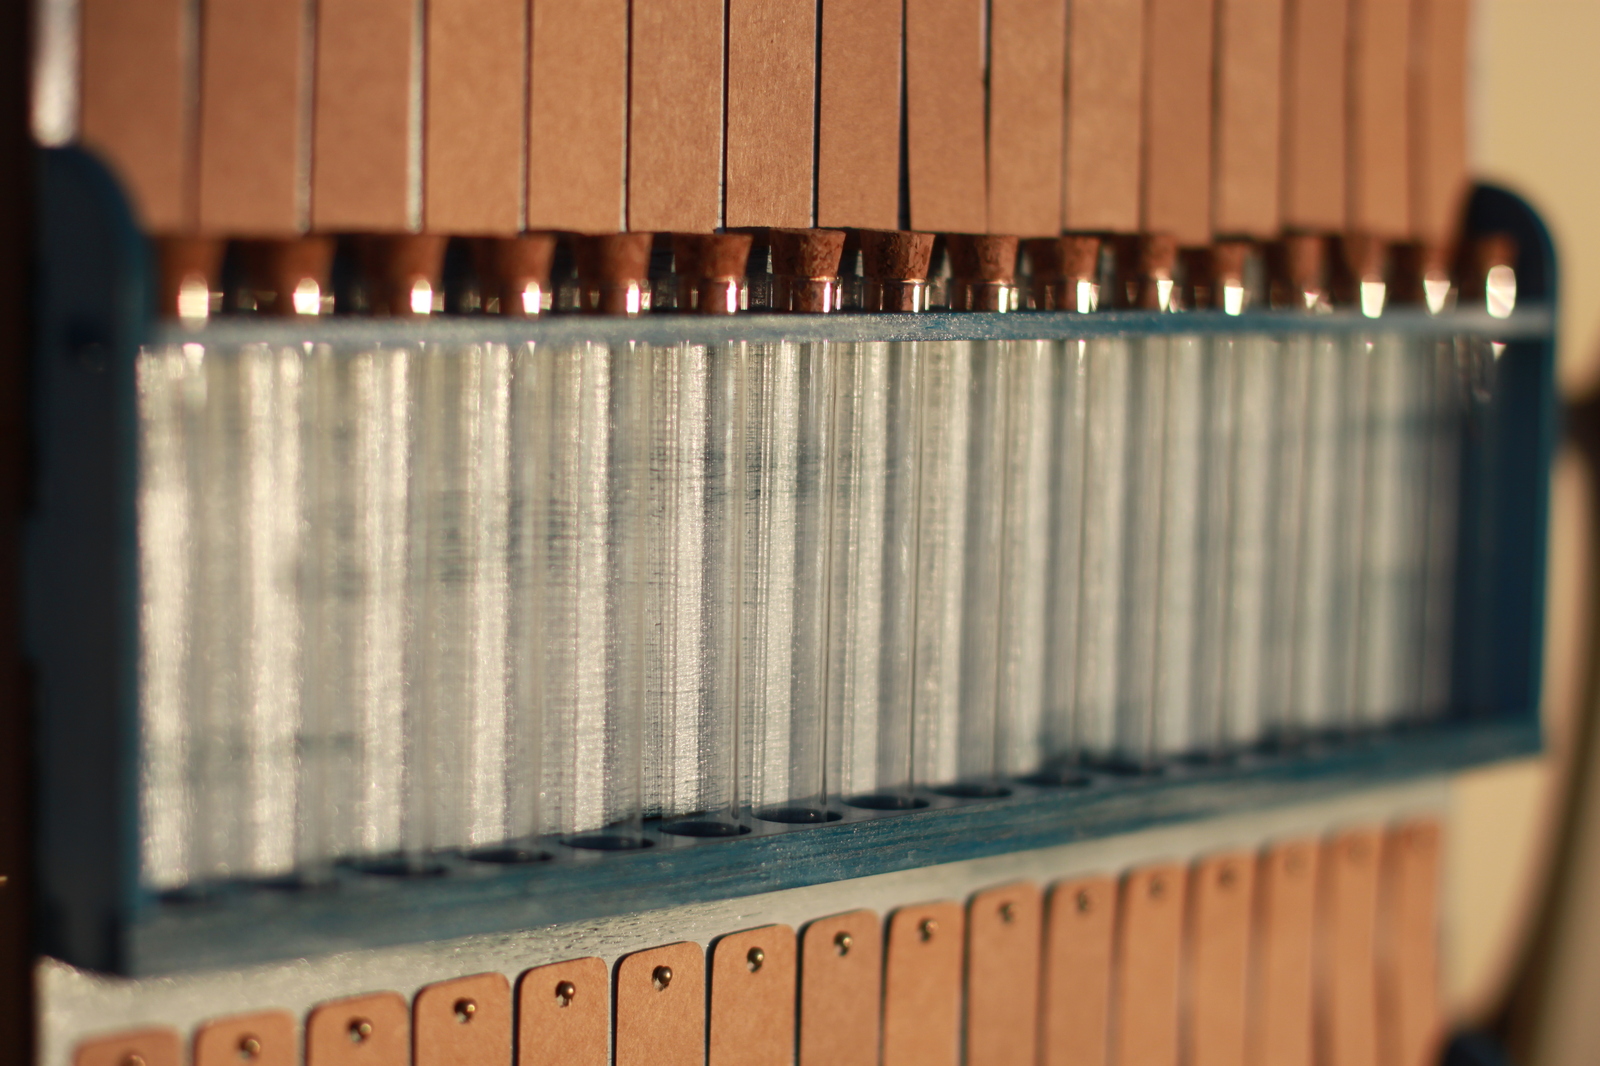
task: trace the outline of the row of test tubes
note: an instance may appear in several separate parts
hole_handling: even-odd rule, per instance
[[[1069,783],[1089,768],[1136,772],[1448,713],[1464,371],[1477,341],[1393,332],[1157,333],[1036,341],[804,342],[156,346],[139,356],[143,880],[157,890],[243,877],[325,878],[346,861],[425,871],[442,851],[502,862],[535,858],[549,839],[598,850],[638,847],[647,819],[681,836],[737,836],[759,823],[821,824],[847,806],[909,810],[934,790],[972,798],[1002,794],[1015,779]]]

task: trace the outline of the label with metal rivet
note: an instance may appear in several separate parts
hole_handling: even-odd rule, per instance
[[[1372,1066],[1377,1061],[1375,951],[1381,831],[1373,826],[1344,831],[1326,840],[1320,865],[1321,881],[1318,899],[1316,960],[1318,993],[1315,1029],[1319,1045],[1316,1061],[1327,1066]]]
[[[1121,887],[1116,942],[1113,1044],[1116,1066],[1176,1066],[1178,1059],[1178,998],[1187,870],[1175,864],[1144,868],[1125,875]]]
[[[1443,1035],[1438,992],[1438,902],[1442,828],[1436,819],[1420,819],[1391,828],[1383,843],[1379,944],[1378,1022],[1383,1061],[1394,1066],[1425,1066],[1438,1060]]]
[[[797,947],[794,931],[786,925],[775,925],[723,936],[713,945],[711,962],[709,1066],[789,1066],[794,1050]]]
[[[884,978],[882,1066],[954,1066],[959,1061],[961,1016],[962,972],[965,944],[963,912],[959,903],[943,902],[902,907],[889,920]]]
[[[1268,848],[1261,858],[1258,879],[1250,1001],[1253,1008],[1247,1016],[1247,1063],[1251,1066],[1312,1066],[1313,939],[1319,847],[1314,839],[1281,842]]]
[[[620,960],[616,972],[615,1066],[702,1066],[705,1060],[706,1013],[703,948],[697,943],[683,942],[634,953]]]
[[[882,935],[879,915],[868,909],[814,920],[803,930],[800,978],[799,1066],[877,1066],[880,1032]]]
[[[967,911],[967,940],[966,1061],[969,1066],[1012,1066],[1035,1061],[1038,1030],[1039,982],[1041,945],[1042,895],[1036,884],[1021,883],[980,892],[970,899]]]
[[[1235,1066],[1244,1060],[1246,1002],[1256,856],[1243,851],[1210,856],[1197,862],[1191,871],[1189,949],[1187,981],[1189,1018],[1185,1030],[1188,1046],[1185,1061],[1193,1066]]]
[[[413,1003],[415,1066],[510,1066],[512,1059],[512,1023],[510,986],[505,977],[497,973],[487,973],[429,985],[418,992]]]
[[[411,1051],[409,1011],[405,1000],[396,992],[383,992],[324,1003],[313,1009],[306,1022],[306,1066],[409,1066]]]
[[[164,1028],[151,1028],[110,1035],[86,1041],[77,1047],[73,1061],[75,1066],[181,1066],[181,1045],[179,1036],[175,1031]]]
[[[560,962],[531,969],[519,977],[517,1061],[520,1066],[609,1066],[610,982],[605,962],[592,957]]]
[[[1117,895],[1117,885],[1111,877],[1092,877],[1057,883],[1050,892],[1045,931],[1041,1009],[1043,1017],[1040,1066],[1104,1066],[1107,1060],[1112,963]]]
[[[199,1027],[194,1037],[193,1066],[296,1066],[299,1057],[296,1036],[296,1019],[286,1011],[270,1011],[208,1021]]]

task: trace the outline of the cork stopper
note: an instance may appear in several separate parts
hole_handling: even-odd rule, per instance
[[[1218,241],[1207,247],[1184,250],[1181,255],[1186,269],[1184,306],[1196,309],[1213,309],[1236,315],[1242,313],[1246,304],[1245,270],[1251,247],[1248,241]]]
[[[1058,237],[1029,239],[1024,245],[1032,268],[1033,306],[1040,310],[1062,310],[1086,313],[1094,311],[1099,303],[1099,258],[1102,242],[1099,236],[1075,234]]]
[[[1170,234],[1154,233],[1123,239],[1118,250],[1118,264],[1125,305],[1136,309],[1170,311],[1178,309],[1180,293],[1175,289],[1175,273],[1179,252],[1176,240]]]
[[[1453,293],[1448,250],[1438,242],[1408,241],[1392,246],[1389,291],[1389,301],[1397,305],[1426,308],[1431,314],[1438,314],[1447,308],[1452,300]]]
[[[779,311],[806,313],[827,313],[839,310],[842,302],[842,288],[840,284],[840,266],[846,238],[844,231],[825,229],[776,229],[768,230],[774,280],[774,308]]]
[[[1004,312],[1018,309],[1020,291],[1015,281],[1019,240],[1015,237],[995,235],[953,234],[947,238],[952,270],[950,305],[952,310]]]
[[[1320,235],[1300,233],[1287,235],[1267,247],[1270,295],[1269,300],[1272,307],[1315,312],[1329,309],[1327,241]]]
[[[330,279],[336,239],[325,234],[297,238],[252,240],[244,243],[242,250],[247,283],[254,294],[257,311],[274,316],[318,315],[332,310]]]
[[[513,237],[477,239],[473,244],[474,261],[481,287],[486,309],[508,316],[536,316],[542,313],[546,297],[550,292],[550,278],[557,237],[552,233],[524,233]]]
[[[601,314],[637,315],[650,309],[649,264],[653,234],[637,232],[579,236],[574,239],[574,257],[580,285],[580,306],[583,311]]]
[[[404,234],[366,237],[360,245],[362,263],[371,295],[373,312],[397,315],[427,315],[442,306],[441,278],[447,237],[439,234]]]
[[[1508,234],[1495,233],[1478,237],[1468,242],[1463,251],[1463,264],[1459,271],[1462,305],[1486,311],[1494,317],[1509,317],[1514,309],[1517,295],[1516,262],[1519,250],[1515,239]]]
[[[220,279],[225,243],[220,237],[168,236],[157,240],[158,278],[158,311],[163,316],[174,317],[193,324],[203,323],[211,313],[212,293],[220,291]]]
[[[927,310],[927,279],[935,236],[929,233],[868,230],[860,233],[863,268],[866,279],[864,309],[870,311],[916,312]]]
[[[710,314],[732,314],[740,311],[742,290],[753,237],[748,233],[720,233],[716,234],[678,234],[673,236],[674,269],[678,277],[679,291],[678,310]]]
[[[1389,243],[1383,239],[1366,233],[1349,233],[1336,238],[1332,259],[1333,273],[1332,292],[1336,305],[1357,308],[1367,317],[1378,317],[1387,303],[1387,271],[1389,259]]]

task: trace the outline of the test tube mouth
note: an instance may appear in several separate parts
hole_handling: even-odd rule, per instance
[[[762,821],[798,825],[812,825],[841,820],[842,814],[819,806],[794,805],[783,807],[764,809],[756,812],[755,816]]]
[[[361,258],[375,311],[396,316],[426,316],[443,309],[443,290],[441,282],[447,237],[439,234],[393,234],[366,237],[360,241]]]
[[[934,789],[937,794],[952,798],[970,800],[1001,799],[1013,795],[1013,789],[993,781],[972,781],[956,783],[938,787]]]
[[[1012,236],[968,234],[950,234],[947,239],[952,271],[950,305],[951,311],[1008,312],[1020,307],[1020,290],[1016,283],[1016,274],[1019,240]]]
[[[537,317],[543,312],[545,303],[551,293],[551,273],[555,252],[556,238],[554,233],[525,233],[510,237],[482,238],[474,242],[473,249],[478,274],[484,287],[486,309],[508,317]]]
[[[869,312],[889,312],[912,313],[927,311],[929,307],[928,274],[932,259],[934,234],[905,231],[863,230],[859,235],[866,280],[863,309]]]
[[[573,249],[580,290],[580,309],[588,313],[635,317],[650,310],[649,265],[653,234],[636,232],[576,236]]]
[[[1099,262],[1102,239],[1097,235],[1070,234],[1059,237],[1030,239],[1024,243],[1031,269],[1032,305],[1037,310],[1089,313],[1098,309],[1100,303]]]
[[[669,822],[661,826],[661,831],[672,836],[707,839],[730,838],[745,835],[752,831],[750,826],[727,818],[707,817],[694,817]]]
[[[743,309],[746,271],[754,237],[748,233],[720,233],[716,234],[676,234],[672,240],[674,269],[678,282],[678,311],[714,315],[736,314]]]
[[[929,800],[903,792],[878,792],[854,796],[843,801],[849,806],[861,809],[880,811],[906,811],[929,807]]]
[[[808,313],[831,313],[840,310],[842,303],[840,265],[846,237],[845,231],[822,229],[773,229],[768,232],[774,282],[774,309],[781,312]]]

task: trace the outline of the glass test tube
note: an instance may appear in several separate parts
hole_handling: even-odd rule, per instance
[[[1304,516],[1301,529],[1291,701],[1283,723],[1283,738],[1291,741],[1335,727],[1348,692],[1346,619],[1351,591],[1343,565],[1351,504],[1348,480],[1358,476],[1346,431],[1350,368],[1345,342],[1334,334],[1316,333],[1309,338],[1307,401],[1305,412],[1305,457],[1303,481]]]
[[[1050,345],[1046,342],[993,342],[975,346],[972,374],[961,685],[962,696],[957,771],[961,790],[969,795],[997,793],[1003,779],[1037,771],[1042,757],[1045,614],[1045,585],[1041,580],[1048,567],[1053,381]]]
[[[1079,634],[1073,732],[1076,752],[1095,760],[1111,760],[1117,753],[1120,663],[1126,608],[1123,581],[1128,544],[1132,417],[1134,410],[1134,342],[1121,338],[1098,338],[1085,342],[1083,380],[1085,391],[1081,556],[1078,620]]]
[[[1227,610],[1224,628],[1226,646],[1220,707],[1215,734],[1204,740],[1217,751],[1250,747],[1260,738],[1267,714],[1267,678],[1275,631],[1270,622],[1272,587],[1277,575],[1273,566],[1274,509],[1286,503],[1274,478],[1279,353],[1271,337],[1251,334],[1234,341],[1236,430],[1228,458],[1232,517],[1225,540],[1217,543],[1227,558]]]
[[[1422,606],[1422,660],[1416,704],[1417,717],[1426,721],[1443,717],[1450,709],[1457,547],[1460,499],[1462,413],[1466,403],[1456,362],[1455,338],[1432,338],[1421,341],[1428,384],[1425,428],[1427,460]]]
[[[601,344],[581,344],[568,347],[539,347],[533,352],[536,410],[518,433],[547,454],[535,542],[541,666],[541,816],[547,831],[582,847],[607,850],[639,846],[642,838],[642,777],[640,755],[643,706],[645,493],[649,480],[647,434],[650,405],[650,355],[639,346],[627,345],[615,352]]]
[[[1078,673],[1080,577],[1085,512],[1084,499],[1088,340],[1067,340],[1052,351],[1053,400],[1052,405],[1049,531],[1050,541],[1046,589],[1044,707],[1041,728],[1041,762],[1052,779],[1069,780],[1079,755],[1075,726],[1076,694]]]
[[[191,363],[187,347],[202,355],[198,344],[164,346],[140,351],[136,368],[140,452],[138,498],[140,590],[140,770],[141,882],[157,890],[181,887],[190,877],[191,821],[197,809],[186,771],[190,739],[188,666],[191,644],[191,560],[194,550],[191,488],[187,474],[185,407],[188,393],[198,384],[199,368]]]
[[[509,351],[502,345],[471,345],[456,351],[428,348],[419,353],[413,475],[411,565],[413,604],[408,721],[406,854],[414,865],[439,849],[498,845],[505,837],[507,701],[506,678],[509,365]]]
[[[886,343],[835,344],[834,441],[830,493],[832,510],[828,643],[826,751],[829,794],[849,799],[873,796],[880,788],[881,671],[884,660],[884,563],[888,555],[886,502],[890,481],[889,451],[891,364],[895,365],[897,383],[904,385],[900,365],[908,353]],[[891,795],[881,802],[896,802]]]
[[[896,734],[911,752],[909,779],[889,785],[907,794],[919,785],[950,784],[959,779],[962,712],[962,624],[967,530],[973,365],[980,345],[972,342],[923,343],[919,354],[918,414],[895,423],[916,469],[895,484],[908,492],[891,494],[891,517],[904,512],[915,524],[906,566],[891,564],[887,616],[896,627],[889,630],[892,666],[886,705],[894,719],[906,718],[910,735]],[[896,637],[908,633],[912,641],[909,657]]]
[[[1265,686],[1262,697],[1261,736],[1274,739],[1284,734],[1295,697],[1296,650],[1305,621],[1301,613],[1301,589],[1305,579],[1302,551],[1306,534],[1307,495],[1305,486],[1314,334],[1303,332],[1284,335],[1276,340],[1277,382],[1273,398],[1272,477],[1270,529],[1272,564],[1269,587]]]
[[[742,655],[739,667],[744,789],[749,805],[763,818],[780,822],[812,823],[826,820],[825,750],[829,547],[832,496],[828,490],[833,397],[832,358],[829,343],[751,345],[746,367]]]
[[[645,772],[647,813],[667,819],[695,816],[675,830],[688,835],[719,835],[738,832],[738,634],[743,465],[742,386],[745,354],[742,343],[716,348],[686,344],[649,349],[653,370],[649,429],[649,576]]]
[[[410,428],[409,353],[407,349],[342,351],[319,345],[305,357],[305,382],[308,429],[305,436],[306,562],[304,567],[305,663],[301,693],[303,723],[299,858],[301,879],[322,881],[338,859],[394,853],[401,845],[404,768],[404,676],[407,584]]]

